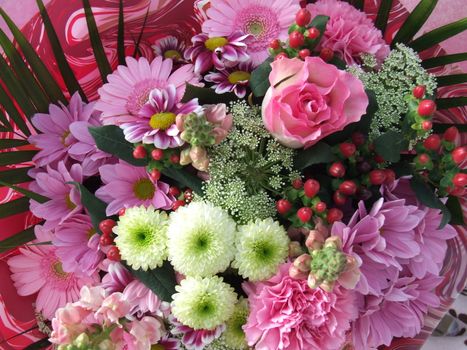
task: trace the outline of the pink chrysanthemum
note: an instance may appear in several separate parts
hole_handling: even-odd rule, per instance
[[[324,34],[319,47],[327,47],[340,54],[347,64],[361,63],[361,55],[366,53],[374,55],[380,64],[389,54],[389,47],[383,39],[381,31],[375,27],[373,21],[369,19],[365,13],[360,11],[351,5],[343,1],[335,0],[320,0],[313,4],[308,4],[307,9],[314,15],[325,15],[330,17]]]
[[[294,22],[296,12],[300,9],[299,0],[273,0],[269,1],[261,0],[239,0],[234,2],[226,0],[219,0],[215,1],[211,1],[211,6],[207,11],[207,15],[209,19],[204,22],[202,28],[204,33],[209,33],[209,37],[225,37],[240,29],[243,33],[253,35],[253,40],[248,43],[248,53],[251,57],[254,65],[256,66],[262,63],[268,56],[268,48],[271,41],[278,38],[284,40],[288,37],[287,31],[289,26]]]
[[[176,88],[178,101],[182,98],[185,90],[186,83],[197,85],[200,81],[200,77],[194,73],[192,64],[183,65],[172,73],[173,63],[172,59],[164,59],[161,57],[157,57],[150,63],[144,58],[135,59],[131,57],[126,57],[126,66],[118,66],[116,71],[107,77],[108,83],[104,84],[98,91],[100,97],[95,106],[97,110],[102,111],[101,120],[106,125],[111,124],[118,125],[138,119],[138,115],[141,109],[148,101],[150,92],[156,88],[164,88],[172,83]]]
[[[107,274],[102,278],[102,286],[108,294],[116,292],[122,292],[128,284],[134,280],[134,278],[130,272],[122,264],[105,260],[104,263],[104,269],[107,270]]]
[[[205,80],[214,84],[211,88],[215,89],[216,93],[221,94],[229,92],[234,92],[239,98],[243,98],[245,96],[247,87],[249,83],[250,74],[253,69],[251,61],[246,62],[241,62],[238,66],[227,68],[214,72],[209,73],[205,76]]]
[[[306,280],[299,280],[291,278],[288,273],[290,262],[280,266],[279,272],[268,281],[246,285],[245,289],[249,298],[250,314],[244,329],[249,346],[254,346],[258,349],[291,350],[300,350],[304,349],[313,350],[339,350],[346,338],[346,332],[350,327],[350,322],[358,316],[353,292],[336,286],[331,294],[319,288],[313,289],[309,288]]]
[[[195,73],[202,74],[214,67],[218,69],[223,69],[226,67],[231,67],[236,65],[240,62],[244,62],[250,60],[250,57],[247,53],[247,43],[251,37],[250,35],[246,35],[241,31],[237,31],[226,37],[215,37],[209,38],[208,34],[202,33],[197,35],[192,38],[193,46],[187,49],[185,58],[190,60],[194,63],[195,67],[194,69]]]
[[[178,97],[175,85],[170,84],[163,89],[156,88],[151,91],[149,97],[149,101],[141,109],[137,118],[131,122],[121,124],[126,140],[132,143],[138,143],[151,144],[160,149],[173,148],[181,146],[184,142],[180,137],[180,131],[175,123],[177,115],[182,114],[183,115],[191,113],[202,109],[198,104],[197,99],[193,99],[183,105]]]
[[[96,191],[96,196],[108,204],[106,211],[107,216],[115,215],[120,209],[143,205],[147,207],[151,205],[157,209],[170,209],[175,199],[169,192],[169,185],[161,181],[153,181],[148,174],[144,167],[134,167],[122,161],[119,164],[105,165],[100,168],[100,175],[105,185]]]
[[[56,170],[47,165],[46,171],[35,173],[35,181],[30,184],[30,190],[51,199],[44,203],[40,203],[34,200],[30,200],[30,209],[33,214],[38,217],[46,220],[45,226],[53,228],[66,220],[75,214],[81,212],[82,208],[79,191],[73,184],[69,184],[69,182],[75,182],[82,183],[83,178],[81,165],[77,164],[72,165],[68,170],[63,162],[59,162]]]
[[[57,257],[55,248],[50,245],[37,245],[26,248],[20,248],[20,254],[9,259],[8,264],[12,273],[11,277],[20,296],[26,296],[38,293],[36,303],[36,309],[40,312],[48,319],[52,319],[57,309],[64,306],[68,303],[78,300],[81,287],[85,285],[92,285],[99,281],[98,275],[95,274],[89,277],[85,276],[79,276],[73,273],[66,273],[63,269],[61,260]],[[49,231],[40,226],[35,226],[36,242],[44,242],[51,241],[53,237]]]
[[[204,329],[195,330],[192,328],[181,323],[173,317],[170,317],[170,321],[174,327],[172,328],[171,333],[177,336],[182,336],[181,341],[187,350],[202,350],[208,345],[221,336],[225,329],[225,325],[223,324],[219,326],[212,330],[202,330]]]
[[[57,227],[54,232],[55,233],[52,242],[56,248],[56,255],[61,259],[63,266],[64,272],[72,272],[76,274],[82,274],[90,276],[99,270],[99,266],[104,257],[104,253],[99,248],[99,242],[100,236],[96,232],[88,215],[77,214]]]
[[[33,135],[29,137],[28,141],[41,149],[32,159],[39,167],[50,165],[55,166],[58,161],[65,161],[68,157],[69,151],[78,140],[71,132],[70,127],[74,122],[79,122],[91,125],[98,125],[98,116],[94,111],[94,103],[87,104],[83,102],[79,93],[75,93],[71,98],[68,107],[62,104],[58,105],[52,104],[49,107],[49,113],[39,113],[34,115],[32,119],[32,123],[42,134]]]
[[[186,46],[184,42],[173,36],[167,36],[157,41],[152,47],[156,56],[159,56],[168,59],[173,59],[177,63],[182,63],[185,55]]]

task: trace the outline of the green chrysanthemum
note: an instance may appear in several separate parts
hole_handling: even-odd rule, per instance
[[[228,320],[233,314],[237,296],[232,287],[225,283],[221,277],[215,276],[202,278],[200,277],[188,277],[181,281],[180,285],[176,287],[177,293],[173,295],[172,310],[173,315],[182,323],[195,329],[213,329]]]
[[[171,214],[168,232],[169,240],[169,256],[172,263],[176,270],[183,274],[191,276],[209,276],[223,271],[228,267],[234,256],[234,244],[236,229],[236,225],[232,218],[223,210],[214,206],[210,203],[198,202],[193,202],[185,207],[181,207],[175,212]]]
[[[262,280],[267,279],[275,274],[280,263],[284,262],[288,254],[288,249],[289,239],[286,232],[282,226],[270,218],[263,220],[259,220],[239,227],[236,243],[237,251],[232,267],[238,268],[240,275],[253,281]]]
[[[121,257],[133,268],[146,270],[155,268],[161,266],[168,256],[167,241],[168,216],[165,212],[157,211],[151,206],[147,208],[140,206],[126,209],[125,215],[120,217],[118,225],[113,229],[117,236],[115,242],[120,252]]]
[[[243,350],[248,348],[244,332],[242,327],[246,324],[249,313],[248,303],[246,299],[241,298],[236,305],[232,316],[226,323],[226,329],[223,334],[222,337],[225,343],[229,349],[236,350]]]

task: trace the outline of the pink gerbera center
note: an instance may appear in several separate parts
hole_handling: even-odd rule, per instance
[[[126,107],[131,114],[137,115],[141,109],[148,101],[151,90],[155,88],[163,88],[167,86],[167,83],[159,80],[153,79],[148,79],[137,83],[134,87],[128,98],[128,101]]]
[[[134,195],[139,199],[141,200],[145,200],[152,199],[154,196],[156,189],[153,183],[149,179],[143,178],[134,183],[133,188]]]
[[[277,38],[280,32],[280,27],[276,13],[267,7],[261,6],[253,6],[243,9],[237,16],[234,23],[238,23],[238,27],[246,33],[255,36],[255,41],[249,44],[249,49],[256,51],[260,51],[265,49],[273,39]]]
[[[62,262],[53,254],[44,255],[41,262],[42,266],[42,272],[46,287],[54,288],[63,289],[67,288],[70,281],[73,277],[72,273],[68,273],[63,270]]]

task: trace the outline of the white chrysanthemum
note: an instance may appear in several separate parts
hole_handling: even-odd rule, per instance
[[[232,218],[223,210],[205,202],[193,202],[185,207],[180,207],[177,211],[172,213],[170,217],[168,233],[169,239],[169,257],[173,265],[177,271],[183,274],[191,276],[209,276],[223,271],[228,267],[234,256],[234,245],[236,230],[236,225]]]
[[[216,276],[202,278],[200,277],[188,277],[181,281],[180,285],[176,287],[177,293],[173,295],[172,308],[172,312],[175,318],[182,323],[196,330],[201,329],[211,330],[222,324],[232,316],[237,298],[236,294],[231,286],[223,282],[223,278]]]
[[[264,280],[269,278],[275,274],[279,265],[285,260],[288,254],[288,249],[289,239],[285,230],[279,223],[274,221],[270,218],[263,220],[257,220],[246,225],[240,226],[237,235],[236,244],[237,252],[232,266],[238,269],[240,275],[253,281]]]
[[[165,212],[157,211],[151,205],[147,208],[140,206],[126,209],[125,214],[119,218],[118,224],[114,227],[113,231],[117,236],[115,240],[116,245],[119,249],[121,257],[133,268],[146,270],[155,268],[161,266],[168,256],[167,241],[168,216]]]
[[[235,306],[234,311],[232,316],[226,323],[226,329],[222,336],[222,339],[229,349],[236,350],[241,350],[248,349],[245,334],[242,327],[247,323],[247,319],[249,314],[249,309],[247,299],[241,298]]]

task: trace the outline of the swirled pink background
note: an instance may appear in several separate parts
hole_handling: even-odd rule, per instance
[[[177,36],[182,39],[189,39],[199,28],[200,13],[194,0],[125,0],[125,36],[127,53],[132,55],[145,16],[148,10],[148,18],[141,45],[141,49],[145,56],[152,56],[151,44],[156,40],[169,34]],[[86,93],[90,99],[96,99],[96,91],[101,82],[90,46],[81,0],[44,0],[67,57]],[[11,281],[6,261],[15,251],[0,255],[0,350],[23,349],[28,344],[43,337],[38,331],[26,331],[35,325],[34,315],[32,310],[33,297],[19,297]],[[416,349],[420,347],[459,292],[464,288],[467,274],[466,267],[466,251],[467,243],[465,227],[458,227],[458,237],[450,241],[443,274],[445,278],[438,291],[442,298],[442,306],[428,314],[424,330],[415,339],[396,339],[390,349]],[[52,73],[61,81],[48,41],[44,33],[42,23],[37,13],[35,0],[0,0],[0,4],[23,30]],[[93,8],[106,52],[113,66],[116,67],[116,47],[118,6],[119,0],[90,0]],[[422,33],[447,23],[467,16],[467,8],[464,0],[440,0],[432,16],[422,29]],[[408,14],[407,10],[412,10],[418,2],[417,0],[395,0],[390,15],[390,21],[386,35],[387,40],[392,37]],[[0,220],[0,241],[36,222],[30,214],[22,215]],[[432,56],[466,51],[467,31],[422,54],[422,57]],[[466,108],[455,108],[437,114],[437,119],[443,122],[466,122],[467,117]],[[439,89],[439,97],[466,96],[467,84],[460,84],[453,87]],[[435,69],[432,73],[439,75],[459,73],[467,68],[467,62]],[[0,187],[0,203],[7,202],[20,196],[16,192]],[[380,0],[365,0],[365,11],[374,18]],[[0,138],[9,137],[14,135],[0,133]],[[0,27],[5,30],[5,24],[0,21]],[[466,143],[465,134],[462,143]],[[15,336],[24,331],[23,335]]]

